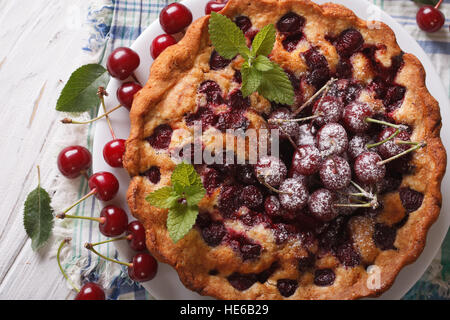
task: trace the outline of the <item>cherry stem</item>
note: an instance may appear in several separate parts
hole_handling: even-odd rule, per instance
[[[437,10],[441,4],[443,1],[444,0],[440,0],[435,7]]]
[[[99,242],[95,243],[90,243],[89,245],[93,247],[96,246],[112,242],[124,240],[131,240],[132,236],[133,235],[128,235],[126,236],[121,237],[117,238],[114,238]]]
[[[72,287],[75,291],[80,292],[80,290],[69,278],[66,273],[61,264],[60,258],[60,254],[62,249],[65,244],[70,242],[71,240],[71,238],[65,238],[61,243],[59,246],[57,253],[57,262],[60,270],[64,277],[67,281]]]
[[[113,140],[117,139],[116,138],[109,116],[107,113],[106,104],[105,106],[104,98],[107,94],[107,93],[103,87],[99,87],[97,94],[99,96],[103,110],[106,115],[107,124],[108,124]]]
[[[426,146],[426,142],[416,142],[414,143],[412,142],[408,144],[415,144],[414,146],[396,155],[384,160],[377,163],[377,165],[383,165],[393,160],[397,159],[410,152],[414,151],[418,149]]]
[[[336,78],[332,78],[321,88],[312,96],[301,106],[296,110],[293,112],[294,116],[297,115],[313,101],[318,96],[324,91],[326,90],[328,91],[330,87],[337,79]]]
[[[375,123],[388,126],[397,129],[407,129],[406,126],[402,125],[399,125],[388,122],[381,120],[376,119],[368,117],[364,119],[366,120],[364,121],[371,123]]]
[[[305,121],[316,118],[320,116],[319,114],[315,114],[307,117],[295,119],[269,119],[268,121],[269,123],[280,124],[284,122],[298,122]]]
[[[62,214],[58,214],[56,217],[60,219],[66,219],[64,218],[75,219],[79,219],[86,220],[95,221],[101,224],[105,223],[106,219],[103,217],[99,218],[91,217],[80,216],[70,215],[63,213]]]
[[[345,204],[334,204],[335,207],[372,207],[372,203],[370,202],[365,202],[367,203],[355,204],[351,203]]]
[[[392,139],[400,133],[400,129],[397,129],[392,135],[387,138],[383,140],[378,142],[379,143],[368,144],[365,146],[369,149],[383,144]]]
[[[93,195],[97,193],[97,192],[96,188],[93,188],[90,192],[81,198],[72,205],[63,211],[61,214],[57,215],[57,217],[59,216],[63,217],[61,219],[67,215],[65,214],[73,208],[73,207],[77,206],[77,205]]]
[[[117,106],[105,113],[100,116],[97,117],[86,121],[79,121],[73,120],[69,118],[65,118],[61,120],[62,123],[67,124],[87,124],[92,123],[98,120],[108,116],[109,114],[122,107],[122,105],[119,105]]]
[[[291,195],[292,194],[288,192],[284,192],[277,189],[272,186],[266,182],[265,181],[262,175],[261,175],[257,177],[258,181],[265,186],[270,190],[276,193],[281,194],[287,194]]]
[[[89,243],[85,243],[85,248],[91,251],[95,254],[104,259],[108,261],[120,264],[128,267],[132,267],[132,263],[127,263],[117,260],[110,258],[102,254],[94,249],[93,244]]]
[[[367,198],[371,200],[371,203],[376,203],[377,201],[377,196],[371,192],[369,192],[365,190],[355,182],[351,180],[351,184],[361,192],[359,193],[350,193],[350,195],[357,196],[362,196]]]

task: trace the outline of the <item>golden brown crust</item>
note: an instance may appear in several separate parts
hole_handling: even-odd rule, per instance
[[[396,250],[381,251],[368,241],[362,240],[361,244],[368,260],[381,269],[381,288],[370,290],[366,285],[368,274],[362,266],[351,268],[339,266],[335,258],[330,256],[317,262],[324,267],[335,268],[336,280],[333,285],[326,287],[315,286],[312,282],[313,275],[309,273],[299,276],[291,262],[305,253],[289,244],[276,249],[269,246],[257,262],[243,262],[228,246],[208,247],[197,230],[193,229],[178,244],[173,244],[168,235],[165,225],[167,214],[164,210],[151,207],[144,199],[148,193],[170,182],[170,173],[175,165],[166,157],[150,151],[145,139],[158,124],[171,122],[180,117],[177,113],[188,110],[170,110],[164,113],[164,101],[172,99],[171,92],[187,78],[198,83],[202,79],[203,69],[201,56],[211,53],[207,30],[208,17],[203,17],[192,24],[184,37],[178,44],[168,48],[152,65],[149,80],[144,88],[136,95],[131,112],[131,130],[123,163],[132,178],[128,191],[127,198],[132,214],[142,222],[146,229],[148,248],[157,259],[174,266],[185,286],[202,294],[222,299],[284,299],[276,288],[276,279],[299,277],[299,289],[287,299],[354,299],[370,296],[378,296],[389,288],[402,268],[416,260],[424,248],[427,232],[439,214],[442,200],[440,186],[446,167],[446,153],[440,138],[441,120],[438,102],[429,94],[425,84],[425,71],[416,57],[410,54],[403,54],[403,65],[395,81],[408,89],[402,107],[395,112],[394,117],[397,122],[413,126],[412,141],[426,141],[427,146],[415,153],[412,162],[416,169],[413,174],[403,178],[402,185],[423,193],[424,197],[421,207],[410,214],[405,225],[398,230],[395,242]],[[340,5],[332,4],[318,5],[307,0],[252,0],[245,1],[231,0],[221,13],[230,17],[242,14],[251,17],[257,28],[276,21],[287,12],[292,11],[308,18],[304,31],[308,39],[318,45],[326,57],[331,69],[335,70],[339,58],[334,47],[324,39],[326,29],[336,34],[350,27],[360,30],[366,43],[373,44],[383,43],[386,47],[378,59],[388,67],[392,57],[401,53],[392,30],[383,23],[378,24],[378,29],[370,29],[367,22],[360,19],[350,10]],[[231,286],[226,277],[233,272],[256,273],[265,270],[281,256],[282,266],[264,283],[257,282],[247,290],[239,291]],[[305,72],[305,64],[292,61],[290,54],[281,49],[281,42],[278,38],[271,58],[283,67]],[[148,184],[140,174],[156,163],[161,169],[161,181],[155,185]],[[397,213],[401,219],[405,214],[397,194],[388,196],[393,208],[400,208]],[[376,222],[390,225],[396,222],[386,209]],[[261,241],[270,235],[252,229],[256,238]],[[213,205],[214,196],[204,200],[206,207]],[[218,275],[208,275],[212,269],[220,271]],[[362,72],[360,81],[364,81],[367,75]],[[185,81],[184,88],[189,88],[189,82]],[[363,222],[355,221],[355,228]]]

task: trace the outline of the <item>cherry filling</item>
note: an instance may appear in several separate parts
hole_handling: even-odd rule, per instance
[[[424,195],[421,193],[417,191],[413,190],[409,188],[403,188],[399,189],[400,199],[404,208],[405,208],[408,213],[415,211],[421,207],[423,201]]]
[[[240,233],[234,231],[230,231],[227,236],[226,240],[225,240],[228,244],[234,251],[239,252],[243,260],[251,260],[255,259],[259,257],[262,251],[261,245],[255,243],[244,235]]]
[[[396,236],[396,230],[394,227],[386,226],[388,225],[377,223],[374,228],[373,239],[376,246],[382,250],[384,250],[395,249],[394,244]]]
[[[324,55],[322,55],[316,48],[312,48],[302,54],[310,71],[309,75],[307,77],[307,82],[317,87],[321,87],[329,80],[330,76],[330,72],[329,68],[328,63]]]
[[[277,280],[277,287],[281,295],[285,297],[289,297],[289,296],[293,295],[298,287],[298,282],[297,280],[287,279],[281,279]]]
[[[257,274],[253,273],[249,274],[242,274],[235,272],[226,278],[232,286],[236,289],[240,291],[244,291],[250,288],[253,284],[257,282],[261,283],[265,283],[280,265],[275,261],[269,268]]]
[[[231,60],[226,59],[221,56],[214,50],[211,55],[209,63],[211,70],[220,70],[226,68],[231,62]]]
[[[289,52],[291,52],[295,50],[297,46],[300,41],[304,36],[302,30],[304,26],[305,22],[304,18],[292,12],[289,12],[279,19],[276,25],[278,31],[284,35],[284,39],[282,40],[282,44],[285,49]]]
[[[314,278],[314,283],[318,286],[329,286],[333,284],[335,280],[335,274],[333,270],[329,269],[318,269],[315,271]]]
[[[161,175],[159,167],[156,166],[152,166],[149,170],[144,173],[143,175],[147,177],[152,183],[156,184],[160,181]]]
[[[219,105],[223,103],[224,103],[222,96],[222,91],[219,85],[215,82],[211,80],[207,80],[200,84],[198,91],[200,93],[201,93],[205,94],[207,102],[210,104],[214,104]]]
[[[152,135],[149,137],[147,139],[151,146],[156,149],[167,149],[170,144],[172,136],[173,130],[168,124],[162,124],[155,128]]]
[[[234,21],[237,26],[242,30],[244,34],[252,28],[252,23],[250,19],[248,17],[244,16],[237,16]]]

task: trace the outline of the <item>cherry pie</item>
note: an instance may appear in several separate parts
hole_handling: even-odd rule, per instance
[[[185,286],[201,294],[223,299],[352,299],[379,295],[391,286],[400,270],[417,259],[424,247],[428,229],[438,217],[441,205],[440,185],[446,166],[446,154],[440,138],[441,119],[438,103],[425,88],[425,72],[418,58],[399,49],[391,28],[381,23],[374,28],[343,6],[334,4],[317,5],[307,0],[230,0],[221,13],[234,21],[250,42],[259,29],[271,23],[277,27],[277,39],[270,59],[278,63],[288,74],[295,91],[295,105],[285,106],[272,103],[256,93],[245,99],[240,90],[242,57],[226,60],[216,52],[209,41],[208,15],[191,24],[181,42],[165,50],[152,65],[150,80],[136,96],[131,111],[131,131],[123,164],[132,177],[127,196],[131,212],[145,225],[148,248],[156,258],[175,267]],[[280,127],[281,136],[280,157],[270,156],[262,157],[257,164],[195,165],[208,193],[199,204],[200,212],[194,228],[175,245],[170,238],[166,227],[167,211],[149,205],[145,199],[148,194],[168,184],[175,165],[168,153],[192,142],[192,137],[176,134],[182,129],[191,130],[194,121],[201,121],[204,133],[211,127],[218,130]],[[375,265],[381,278],[378,287],[367,284]],[[326,88],[309,104],[305,104],[320,88]],[[311,116],[309,120],[301,122],[281,121]],[[261,182],[259,172],[274,172]]]

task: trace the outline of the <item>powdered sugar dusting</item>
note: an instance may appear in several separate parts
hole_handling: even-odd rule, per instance
[[[301,179],[295,178],[290,178],[283,181],[280,187],[280,197],[279,195],[280,202],[283,207],[288,210],[298,210],[303,208],[306,203],[308,199],[309,194],[306,186]]]
[[[338,155],[342,153],[347,149],[348,143],[348,139],[346,131],[340,124],[334,123],[329,123],[320,129],[317,135],[317,142],[318,148],[322,153],[323,156]]]
[[[332,156],[325,161],[322,165],[320,169],[320,175],[322,182],[327,189],[336,190],[341,189],[349,185],[351,177],[351,168],[346,160],[338,156]]]
[[[366,118],[372,116],[373,113],[371,109],[368,104],[357,102],[353,102],[345,107],[343,113],[343,120],[347,128],[351,131],[355,133],[361,133],[366,131],[370,128],[370,123],[365,121]]]
[[[341,117],[343,108],[343,104],[342,99],[333,96],[327,95],[318,101],[314,106],[313,113],[320,116],[313,121],[319,126],[322,126],[328,123],[334,122],[338,122]]]
[[[255,173],[257,177],[270,185],[274,187],[280,185],[282,181],[287,175],[287,169],[285,165],[279,158],[272,156],[262,156],[255,167]]]
[[[378,162],[382,161],[381,157],[377,153],[371,152],[364,152],[356,158],[354,166],[355,173],[358,179],[362,182],[368,184],[372,184],[380,181],[384,178],[386,171],[385,165],[378,165]]]

